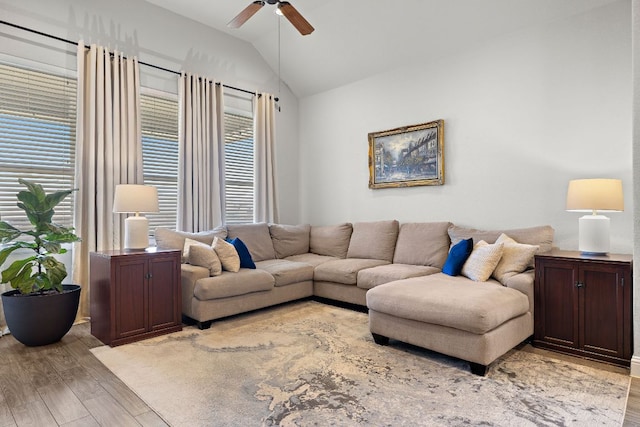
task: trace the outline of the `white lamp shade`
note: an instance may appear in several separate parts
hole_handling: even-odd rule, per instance
[[[146,185],[130,184],[120,184],[116,186],[113,207],[113,213],[130,213],[153,212],[159,212],[158,198],[156,187]]]
[[[621,179],[579,179],[570,181],[567,193],[566,209],[570,211],[583,212],[591,212],[591,215],[585,215],[579,219],[579,250],[585,254],[595,254],[602,255],[608,253],[610,248],[610,219],[603,215],[598,215],[597,211],[622,211],[624,207],[622,185]]]
[[[621,179],[579,179],[570,181],[567,194],[566,210],[570,211],[585,212],[610,211],[624,211],[624,205]]]

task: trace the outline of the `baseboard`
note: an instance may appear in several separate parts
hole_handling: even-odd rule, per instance
[[[633,355],[631,359],[630,370],[630,375],[634,377],[640,377],[640,356]]]

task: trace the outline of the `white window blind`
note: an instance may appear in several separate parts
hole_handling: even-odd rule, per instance
[[[228,224],[253,222],[254,186],[254,157],[253,118],[226,112],[225,117],[225,200],[226,205],[225,214],[225,220]]]
[[[178,160],[178,100],[155,96],[141,94],[141,121],[143,156],[143,171],[145,184],[154,186],[158,189],[159,209],[160,213],[146,214],[149,221],[149,229],[151,234],[158,226],[176,228],[177,204]]]
[[[74,187],[74,171],[76,132],[76,80],[51,74],[0,64],[0,217],[18,228],[27,228],[29,223],[23,211],[17,207],[16,193],[26,188],[18,183],[18,177],[42,184],[47,192],[70,189]],[[60,202],[53,220],[60,225],[72,226],[73,218],[73,195]]]

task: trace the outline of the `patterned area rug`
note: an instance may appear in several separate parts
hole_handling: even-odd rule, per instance
[[[571,363],[525,351],[513,350],[492,364],[486,377],[472,376],[466,362],[392,341],[392,345],[385,347],[374,344],[369,333],[366,314],[311,301],[304,301],[214,322],[211,329],[202,332],[190,326],[181,332],[114,348],[103,346],[91,351],[172,426],[295,426],[328,425],[416,426],[489,425],[513,426],[606,425],[616,426],[622,423],[630,377],[625,375]]]

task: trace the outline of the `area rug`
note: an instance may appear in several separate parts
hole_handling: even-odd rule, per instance
[[[104,346],[92,350],[101,361],[172,426],[301,426],[326,425],[414,426],[491,425],[505,426],[618,425],[622,423],[630,377],[626,375],[572,363],[522,350],[512,350],[492,364],[486,377],[474,376],[463,361],[392,341],[390,346],[377,346],[369,335],[367,314],[312,301],[303,301],[217,321],[205,332],[189,326],[180,332],[114,348]]]

